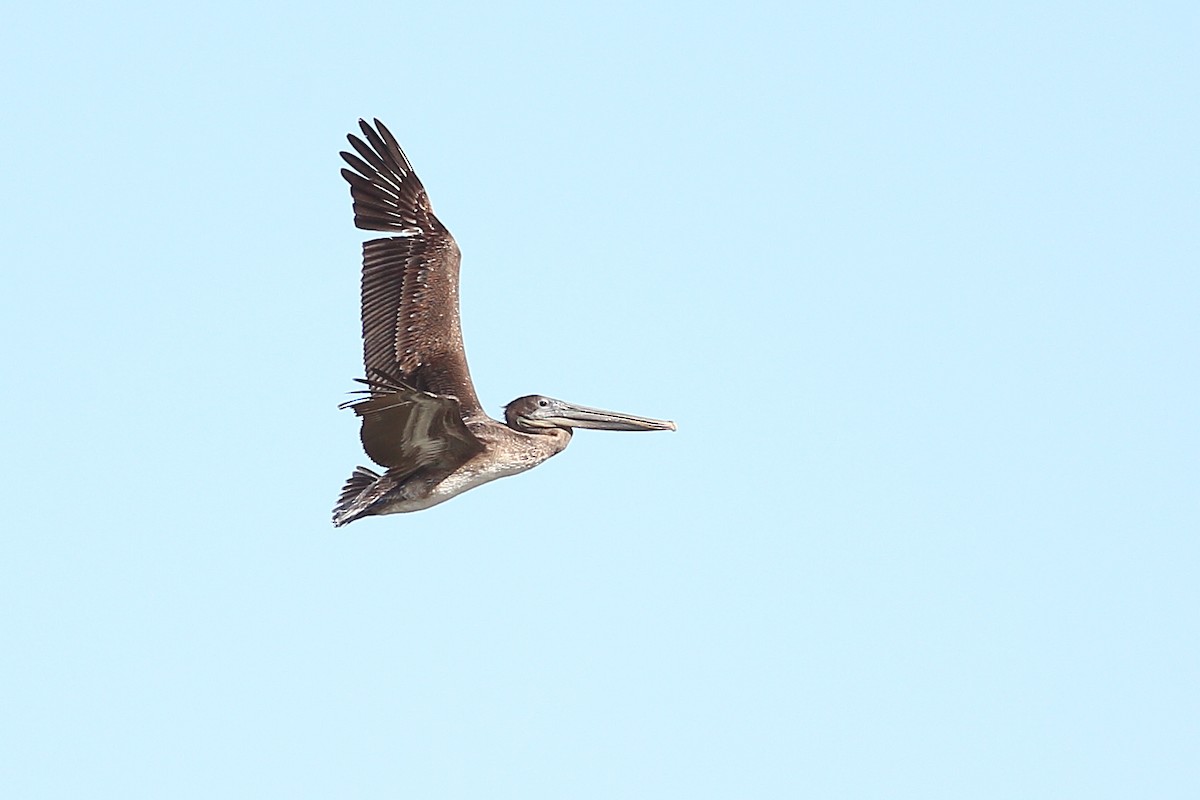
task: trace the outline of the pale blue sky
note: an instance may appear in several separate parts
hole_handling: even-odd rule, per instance
[[[0,558],[0,796],[18,798],[1192,798],[1200,796],[1200,425],[1198,11],[1195,3],[1035,3],[876,4],[403,4],[22,4],[0,28],[0,186],[3,524]],[[380,116],[398,136],[463,250],[464,333],[479,394],[490,410],[530,391],[678,421],[678,434],[580,434],[567,452],[528,474],[489,485],[427,512],[330,527],[329,508],[360,453],[354,416],[335,409],[359,374],[358,243],[337,153],[359,116]]]

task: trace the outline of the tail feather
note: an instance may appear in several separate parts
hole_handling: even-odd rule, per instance
[[[362,517],[371,504],[361,505],[357,502],[364,492],[375,484],[382,476],[368,468],[359,465],[347,480],[340,494],[336,505],[333,510],[333,524],[338,527]]]

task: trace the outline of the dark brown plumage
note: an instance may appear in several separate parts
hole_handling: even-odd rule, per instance
[[[465,413],[480,411],[466,361],[461,334],[458,296],[460,251],[451,234],[433,213],[426,191],[390,131],[376,119],[377,132],[360,120],[367,143],[352,135],[347,138],[362,159],[344,151],[341,156],[355,171],[342,168],[341,173],[350,184],[356,226],[365,230],[398,232],[394,237],[369,241],[363,244],[362,300],[364,359],[369,378],[373,373],[396,374],[412,387],[425,391],[457,397]]]

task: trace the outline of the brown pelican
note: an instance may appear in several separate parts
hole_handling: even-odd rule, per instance
[[[381,122],[358,121],[366,141],[352,134],[347,138],[356,153],[340,153],[351,168],[340,171],[350,185],[357,228],[391,233],[391,237],[370,240],[363,244],[362,329],[366,375],[360,397],[343,404],[361,417],[361,440],[367,455],[386,470],[381,474],[360,465],[347,480],[332,514],[337,527],[366,516],[414,511],[427,508],[484,483],[530,469],[565,449],[575,428],[630,431],[675,430],[675,423],[579,406],[539,395],[523,396],[506,405],[504,423],[489,418],[482,409],[470,377],[460,330],[458,293],[460,252],[455,240],[434,214],[426,192],[393,135]]]

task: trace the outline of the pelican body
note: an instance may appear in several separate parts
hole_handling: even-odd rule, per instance
[[[462,341],[458,297],[460,253],[455,240],[433,213],[427,194],[393,135],[380,121],[359,121],[363,137],[347,136],[354,151],[340,153],[351,169],[340,171],[350,185],[357,228],[392,234],[363,244],[362,323],[366,376],[358,398],[343,404],[361,417],[361,439],[366,453],[384,472],[358,466],[345,484],[332,515],[336,527],[366,517],[426,509],[487,482],[531,469],[565,449],[575,428],[634,431],[676,430],[673,422],[584,407],[540,395],[526,395],[506,405],[504,422],[490,418],[482,409],[471,380]]]

